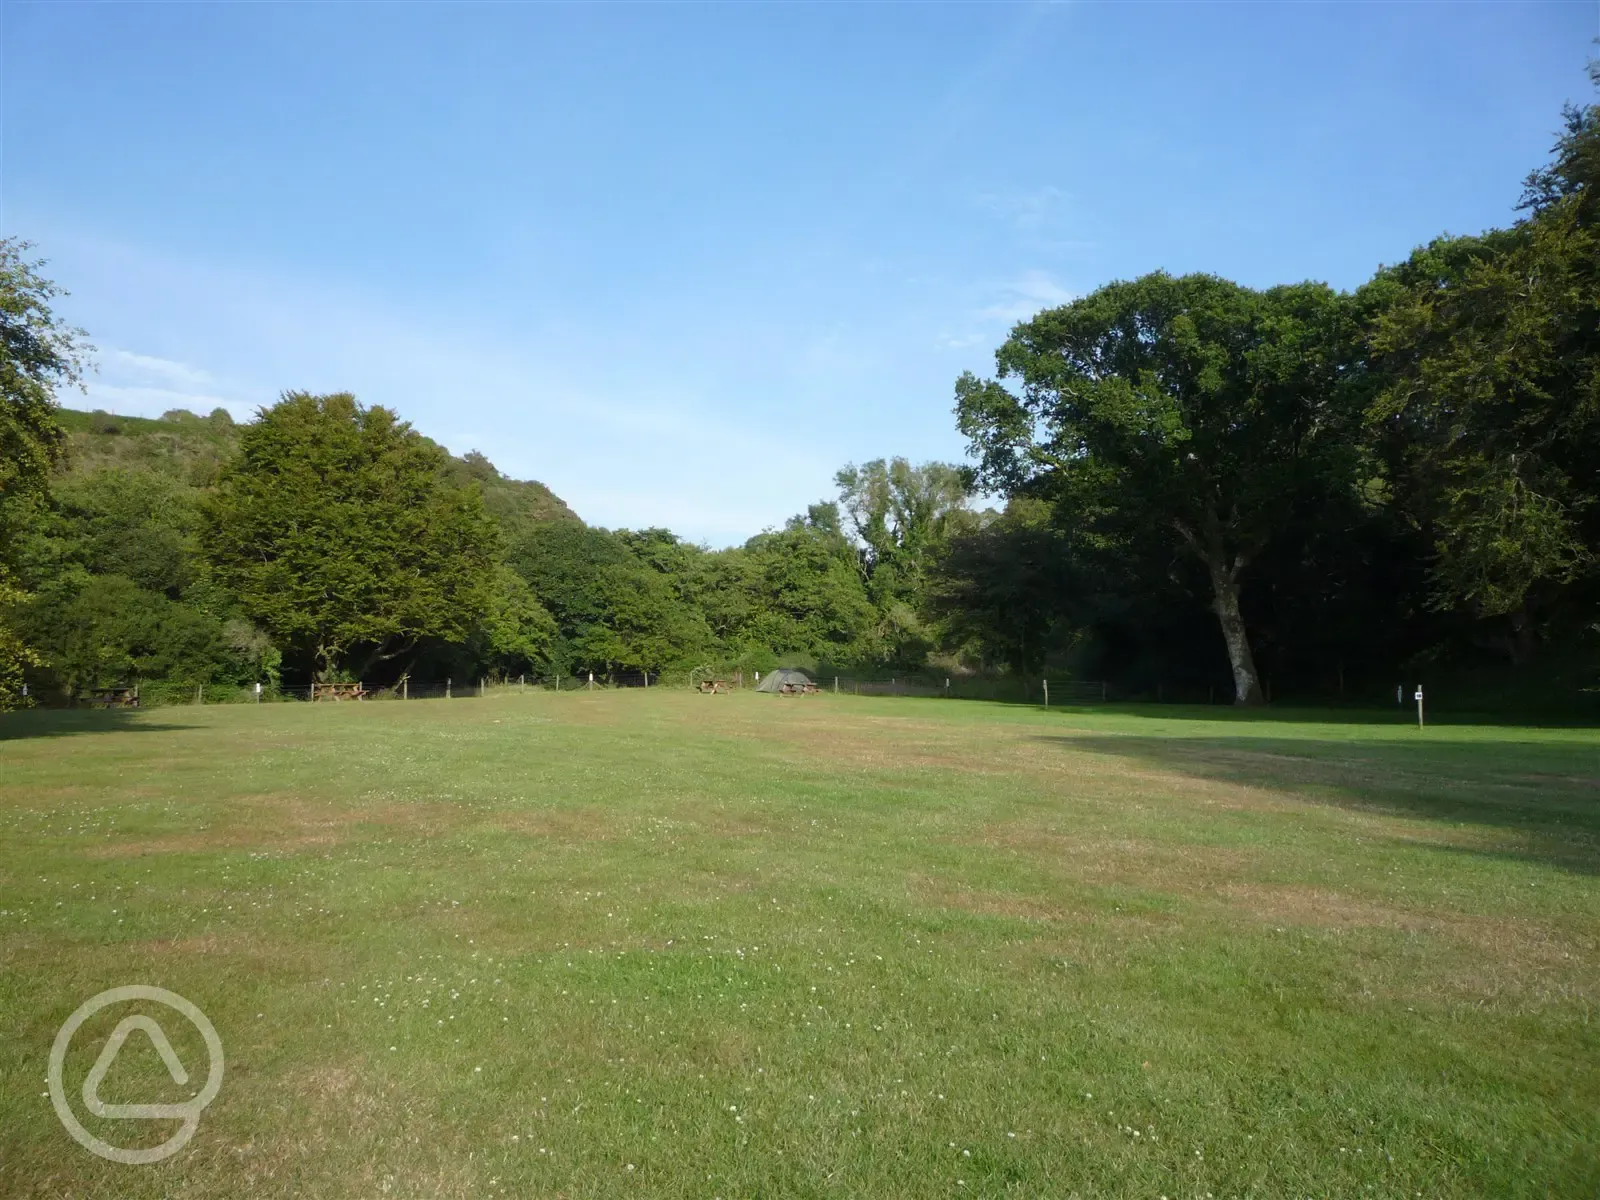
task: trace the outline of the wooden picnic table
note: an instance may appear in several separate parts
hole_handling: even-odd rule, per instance
[[[355,700],[364,700],[368,695],[361,682],[333,682],[331,683],[314,683],[312,687],[311,700],[316,701],[328,700],[332,701]]]
[[[117,688],[103,688],[94,690],[89,697],[89,702],[92,706],[107,708],[119,708],[140,707],[139,690],[135,687],[119,687]]]

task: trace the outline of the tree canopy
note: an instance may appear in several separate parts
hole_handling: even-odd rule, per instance
[[[958,426],[970,439],[984,484],[1012,494],[1050,496],[1109,542],[1162,538],[1195,555],[1207,572],[1240,703],[1260,702],[1261,690],[1240,604],[1243,573],[1284,528],[1295,505],[1349,485],[1357,411],[1344,380],[1354,339],[1349,309],[1343,298],[1325,286],[1307,284],[1256,291],[1207,275],[1175,277],[1159,272],[1128,283],[1116,283],[1018,326],[996,356],[1000,380],[1018,379],[1019,392],[965,374],[957,385]]]
[[[242,611],[281,641],[291,653],[310,657],[326,677],[355,666],[352,654],[375,660],[409,651],[423,638],[456,640],[469,634],[489,606],[497,537],[476,488],[454,486],[444,479],[445,455],[385,408],[362,406],[348,393],[321,396],[291,392],[242,432],[238,449],[204,508],[200,538],[208,561],[221,585],[237,597]]]

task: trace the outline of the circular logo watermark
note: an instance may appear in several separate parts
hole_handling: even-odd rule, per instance
[[[163,988],[144,985],[129,985],[100,992],[75,1010],[57,1033],[50,1055],[48,1073],[49,1092],[57,1115],[72,1137],[93,1153],[108,1160],[131,1165],[155,1163],[177,1153],[196,1133],[200,1114],[219,1092],[223,1075],[222,1043],[214,1027],[201,1010],[185,998]],[[181,1120],[181,1126],[167,1141],[150,1148],[126,1149],[112,1145],[86,1130],[69,1104],[63,1084],[64,1060],[73,1037],[88,1018],[109,1005],[138,1000],[152,1001],[177,1011],[198,1029],[207,1047],[209,1063],[205,1085],[188,1101],[176,1104],[107,1104],[99,1099],[98,1088],[129,1035],[137,1029],[149,1038],[175,1083],[183,1087],[190,1077],[160,1025],[150,1016],[134,1013],[118,1023],[85,1079],[81,1091],[84,1106],[91,1115],[108,1119]]]

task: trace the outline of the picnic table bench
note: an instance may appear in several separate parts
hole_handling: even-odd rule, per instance
[[[364,700],[368,695],[361,682],[333,682],[331,683],[313,683],[311,697],[312,701],[323,701]]]
[[[141,706],[137,687],[97,688],[90,694],[89,703],[93,706],[105,708],[128,708]]]

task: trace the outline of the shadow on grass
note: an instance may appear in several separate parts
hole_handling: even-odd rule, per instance
[[[1051,704],[1050,712],[1129,716],[1147,719],[1223,722],[1242,725],[1301,724],[1372,725],[1416,727],[1416,715],[1414,706],[1383,705],[1378,707],[1347,705],[1321,707],[1267,706],[1248,708],[1225,704],[1206,705],[1113,702],[1089,705]],[[1499,728],[1594,728],[1600,724],[1600,705],[1591,710],[1527,714],[1437,710],[1431,706],[1426,715],[1428,727],[1483,726]],[[1027,707],[1040,707],[1037,701],[1028,701]]]
[[[1582,874],[1600,875],[1600,745],[1430,738],[1426,742],[1238,736],[1196,738],[1082,733],[1038,736],[1035,740],[1130,759],[1146,767],[1206,780],[1272,789],[1311,803],[1506,831],[1509,843],[1493,848],[1455,846],[1450,850],[1553,865]]]
[[[191,726],[149,719],[138,710],[120,709],[101,710],[89,709],[68,709],[62,710],[37,709],[0,715],[0,742],[33,738],[57,737],[122,731],[155,732],[185,729]]]

